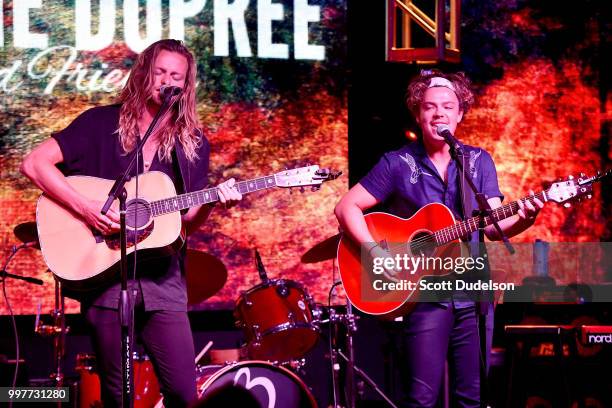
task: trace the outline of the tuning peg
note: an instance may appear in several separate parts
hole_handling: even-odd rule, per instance
[[[573,180],[574,178],[574,176],[573,175],[569,175],[568,178],[568,180]]]
[[[312,186],[311,189],[312,192],[316,192],[316,191],[320,190],[321,187],[317,185],[316,186]]]
[[[580,178],[584,178],[586,176],[585,173],[581,172],[579,175]]]
[[[564,207],[566,208],[570,208],[571,207],[571,203],[567,202],[569,203],[564,203]]]
[[[305,192],[305,190],[304,186],[301,186],[300,188],[300,192],[303,193]]]
[[[591,199],[592,198],[592,194],[588,194],[587,197],[587,199]]]

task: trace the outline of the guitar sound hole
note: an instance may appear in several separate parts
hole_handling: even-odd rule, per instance
[[[131,228],[135,229],[139,229],[146,225],[149,221],[151,217],[151,211],[149,203],[145,200],[141,199],[135,199],[128,201],[127,205],[126,218],[126,224]]]
[[[432,256],[434,254],[436,247],[436,242],[434,236],[431,234],[426,232],[422,232],[416,234],[409,243],[410,251],[413,256],[419,256],[423,255],[426,257]]]

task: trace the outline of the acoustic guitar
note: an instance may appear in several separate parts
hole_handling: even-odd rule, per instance
[[[93,289],[114,278],[119,269],[120,249],[119,234],[104,236],[90,226],[78,215],[44,194],[38,199],[36,219],[41,250],[46,264],[67,289],[78,291]],[[216,187],[189,193],[177,195],[172,181],[164,173],[154,171],[140,174],[138,182],[139,196],[135,198],[135,178],[125,184],[128,195],[126,215],[128,254],[132,254],[137,245],[139,259],[163,256],[176,252],[185,243],[185,235],[182,228],[180,211],[188,208],[218,201],[218,191]],[[273,188],[310,187],[317,190],[323,182],[337,178],[341,173],[311,165],[236,183],[237,190],[242,194]],[[68,183],[81,194],[90,199],[101,199],[102,195],[109,191],[115,181],[87,176],[67,176]]]
[[[376,263],[369,254],[344,234],[340,240],[337,255],[340,276],[348,298],[355,307],[365,313],[390,318],[409,313],[415,306],[419,296],[420,281],[432,276],[443,276],[452,273],[438,263],[432,268],[423,267],[413,268],[409,271],[401,269],[389,270],[383,266],[383,262]],[[414,260],[439,259],[447,260],[462,256],[465,252],[465,247],[461,244],[461,238],[466,237],[479,228],[480,217],[474,217],[458,222],[447,207],[439,203],[431,203],[418,210],[411,218],[406,219],[382,212],[366,213],[365,220],[369,231],[377,244],[386,249],[389,255],[386,259]],[[576,179],[570,176],[565,180],[554,183],[547,190],[519,199],[523,202],[537,198],[543,202],[551,202],[562,203],[567,206],[573,201],[584,197],[591,198],[593,183],[611,174],[609,169],[605,174],[587,178],[582,175]],[[484,220],[485,227],[491,224],[493,220],[500,221],[518,213],[519,207],[518,200],[494,209]],[[412,263],[401,264],[410,267]],[[418,265],[426,265],[425,261]]]

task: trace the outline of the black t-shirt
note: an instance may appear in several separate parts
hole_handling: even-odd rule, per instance
[[[124,153],[119,141],[118,129],[120,104],[89,109],[81,114],[65,129],[52,135],[59,144],[64,160],[57,166],[66,176],[77,175],[91,176],[113,180],[123,173],[133,155]],[[181,270],[183,251],[174,255],[146,261],[139,261],[137,280],[131,285],[138,285],[142,292],[145,310],[149,311],[156,310],[187,311],[187,300],[185,278]],[[206,186],[210,151],[207,139],[201,133],[202,141],[197,151],[198,157],[194,162],[188,162],[179,144],[175,150],[173,162],[162,162],[156,154],[149,170],[165,172],[173,181],[178,193],[201,190]],[[116,281],[108,286],[92,290],[80,298],[84,308],[93,305],[117,309],[120,287],[118,276]],[[108,191],[100,191],[100,201],[105,201]],[[143,173],[143,159],[137,172]]]

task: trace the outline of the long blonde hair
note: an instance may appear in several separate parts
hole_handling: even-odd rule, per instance
[[[158,156],[161,161],[171,161],[171,155],[175,142],[175,137],[181,144],[189,161],[194,161],[197,157],[196,150],[202,141],[199,122],[197,117],[195,99],[196,69],[194,57],[181,41],[170,39],[166,39],[155,42],[145,49],[138,57],[131,71],[126,85],[119,96],[119,100],[122,104],[120,114],[118,133],[123,150],[127,153],[133,150],[139,139],[139,133],[138,122],[146,105],[152,98],[151,89],[154,83],[154,63],[160,51],[164,50],[182,55],[187,59],[188,68],[182,93],[171,109],[171,116],[167,126],[161,131]]]

